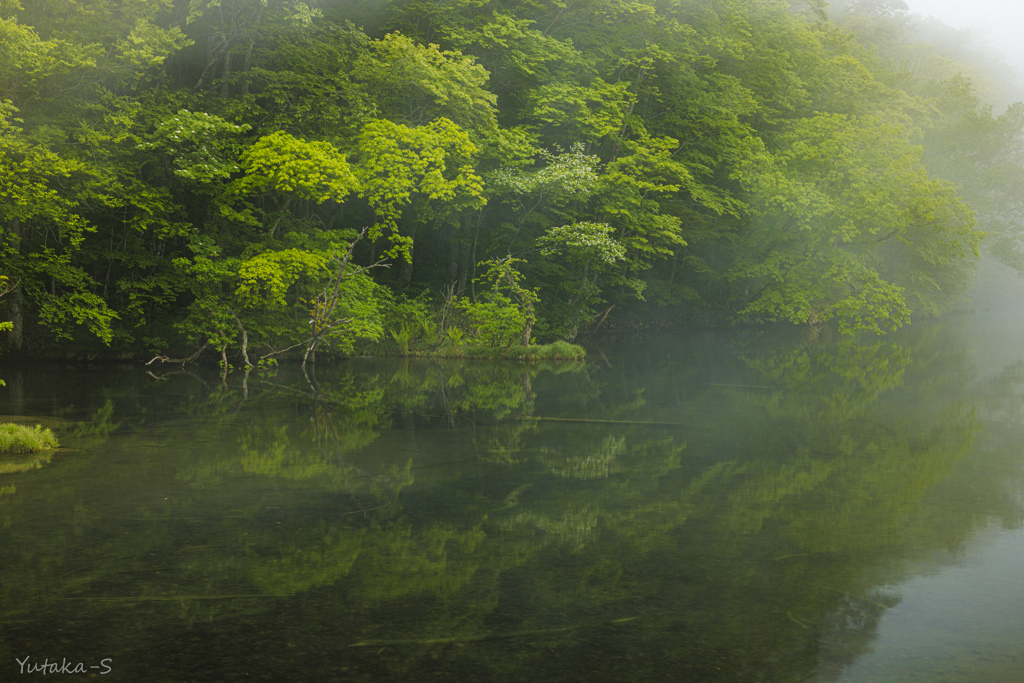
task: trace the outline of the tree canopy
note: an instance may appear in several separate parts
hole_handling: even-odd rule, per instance
[[[958,305],[982,245],[1003,262],[1024,270],[1018,208],[1024,176],[1024,104],[998,114],[986,101],[994,72],[959,45],[923,44],[920,27],[901,2],[800,3],[777,0],[604,0],[596,1],[395,0],[356,7],[341,0],[236,0],[121,3],[0,3],[0,274],[11,287],[4,306],[8,349],[128,354],[189,350],[212,344],[226,358],[258,347],[262,358],[317,336],[317,296],[351,290],[342,351],[381,342],[406,325],[448,344],[445,334],[479,334],[472,314],[520,321],[522,342],[577,336],[601,325],[779,322],[879,333]],[[486,270],[515,263],[518,300],[481,283]]]

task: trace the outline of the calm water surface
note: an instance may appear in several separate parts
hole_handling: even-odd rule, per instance
[[[737,332],[601,341],[588,363],[536,365],[364,360],[320,367],[312,387],[295,368],[221,380],[215,368],[41,366],[3,368],[0,413],[53,427],[66,448],[48,458],[0,459],[0,681],[25,680],[17,660],[108,663],[107,681],[1019,681],[1024,671],[1024,512],[1024,345],[994,312],[913,326],[895,337],[848,342]],[[993,351],[996,331],[1009,340]]]

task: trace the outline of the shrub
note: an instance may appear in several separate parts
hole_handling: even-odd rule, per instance
[[[59,445],[57,439],[50,429],[45,429],[38,425],[34,428],[10,423],[1,423],[0,428],[0,453],[28,453],[55,448]]]
[[[517,308],[508,297],[499,293],[490,293],[486,301],[474,303],[466,299],[459,300],[457,307],[462,314],[471,340],[493,347],[508,347],[520,340],[526,325],[525,315]]]

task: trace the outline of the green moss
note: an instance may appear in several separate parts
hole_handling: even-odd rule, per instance
[[[17,453],[30,453],[52,449],[58,447],[58,440],[51,430],[37,425],[34,428],[10,423],[0,423],[0,454]]]

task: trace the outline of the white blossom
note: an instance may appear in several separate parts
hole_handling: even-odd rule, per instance
[[[609,235],[615,230],[609,224],[590,222],[578,222],[549,229],[537,242],[541,248],[541,253],[547,256],[562,252],[585,251],[609,264],[625,259],[626,249]]]

